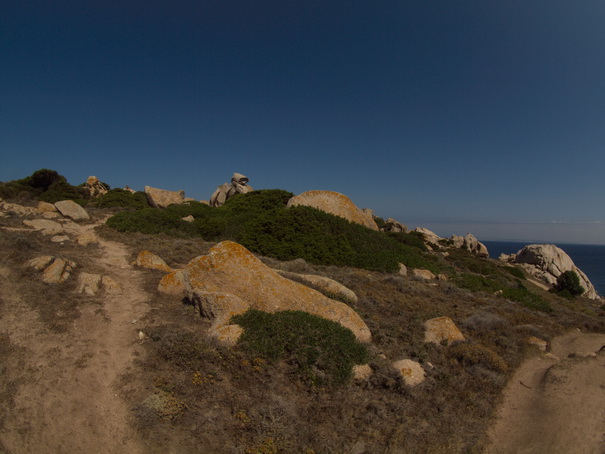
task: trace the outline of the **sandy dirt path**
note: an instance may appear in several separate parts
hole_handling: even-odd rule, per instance
[[[144,451],[143,444],[129,423],[131,415],[122,397],[126,391],[119,383],[119,378],[133,368],[132,360],[139,350],[138,334],[133,321],[141,318],[147,310],[146,295],[141,289],[139,273],[127,262],[128,253],[124,245],[100,239],[99,245],[103,253],[99,263],[107,274],[121,284],[124,292],[114,295],[101,293],[102,305],[86,304],[81,309],[81,314],[68,332],[57,334],[44,330],[34,313],[21,301],[18,293],[8,285],[3,285],[4,299],[9,302],[1,311],[0,330],[9,333],[12,343],[23,349],[26,359],[24,368],[20,373],[20,383],[10,415],[0,436],[0,445],[10,453],[138,453]],[[95,225],[83,226],[82,231],[93,229]]]
[[[576,331],[557,338],[553,340],[551,352],[556,358],[543,356],[530,359],[519,368],[505,389],[503,403],[498,413],[498,419],[489,431],[490,445],[485,452],[489,454],[553,453],[578,454],[605,454],[605,334],[586,334]]]

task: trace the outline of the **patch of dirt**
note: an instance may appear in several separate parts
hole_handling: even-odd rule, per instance
[[[507,385],[496,423],[489,429],[490,447],[485,451],[489,454],[529,453],[605,453],[605,334],[586,334],[576,331],[553,339],[551,353],[554,357],[542,356],[530,359],[521,366]]]
[[[90,247],[69,246],[69,258],[81,264],[80,269],[86,269],[86,264],[112,277],[123,286],[123,294],[105,294],[87,301],[77,294],[73,297],[81,299],[77,315],[59,331],[49,328],[32,303],[17,269],[6,269],[0,277],[2,284],[0,315],[0,333],[14,349],[10,358],[3,363],[2,384],[10,403],[9,413],[0,429],[0,447],[10,453],[46,452],[51,453],[84,452],[144,452],[144,445],[131,423],[132,417],[124,397],[131,391],[119,381],[121,376],[132,370],[134,357],[141,354],[136,321],[144,316],[147,310],[147,294],[141,289],[139,272],[126,261],[129,253],[122,244],[100,239],[98,259],[90,263]],[[44,295],[38,295],[38,304],[53,303],[52,299],[45,301]],[[95,223],[78,227],[82,232],[95,228]],[[39,235],[31,232],[23,235]]]

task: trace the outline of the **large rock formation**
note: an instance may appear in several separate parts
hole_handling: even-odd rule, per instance
[[[296,310],[308,312],[339,323],[351,330],[360,341],[369,342],[371,338],[370,330],[356,312],[344,303],[330,299],[319,292],[306,286],[281,276],[275,271],[265,265],[244,247],[231,241],[224,241],[212,248],[208,255],[197,257],[190,261],[185,270],[175,270],[163,279],[165,285],[173,277],[180,282],[185,278],[187,283],[180,283],[177,287],[190,289],[189,296],[200,309],[202,313],[211,314],[214,320],[220,320],[219,325],[214,324],[212,329],[216,330],[228,322],[229,314],[251,308],[267,312],[274,312],[286,310]],[[221,300],[229,303],[222,306]],[[226,298],[225,294],[234,296]]]
[[[146,195],[149,205],[153,207],[161,208],[165,208],[172,204],[182,204],[185,200],[185,193],[183,190],[179,191],[172,191],[154,188],[149,186],[145,186],[144,191]]]
[[[459,248],[465,249],[469,251],[473,254],[478,256],[487,258],[489,255],[487,248],[483,243],[479,242],[475,236],[470,233],[468,233],[465,237],[454,235],[451,237],[454,247]]]
[[[426,228],[421,227],[417,227],[414,231],[420,233],[424,236],[426,244],[427,243],[438,244],[441,239],[442,241],[442,238],[438,235],[430,230]]]
[[[406,233],[410,230],[405,225],[396,220],[392,218],[387,218],[381,230],[387,232],[397,232]]]
[[[593,285],[585,274],[577,267],[569,256],[563,250],[552,244],[533,244],[526,246],[515,254],[501,256],[500,260],[521,265],[527,271],[544,282],[552,286],[557,283],[557,278],[566,271],[574,271],[580,279],[580,283],[585,290],[582,296],[592,299],[600,299]]]
[[[98,197],[107,193],[109,189],[106,185],[99,180],[96,176],[89,176],[84,186],[84,187],[88,192],[91,197]]]
[[[316,190],[304,192],[292,198],[288,202],[287,207],[300,206],[300,205],[312,207],[343,218],[355,223],[362,225],[373,230],[378,230],[378,227],[372,217],[354,205],[352,201],[346,196],[337,192]]]
[[[229,199],[238,194],[252,192],[253,188],[247,184],[249,180],[246,176],[238,173],[234,173],[230,183],[225,183],[217,188],[209,200],[209,204],[214,207],[223,205]]]

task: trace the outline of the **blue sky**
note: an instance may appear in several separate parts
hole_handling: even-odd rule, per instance
[[[216,186],[228,180],[233,172],[244,173],[256,189],[280,188],[296,193],[314,189],[335,190],[349,196],[358,206],[372,208],[380,217],[393,217],[411,227],[425,226],[444,236],[472,232],[481,239],[605,244],[605,3],[601,0],[564,1],[554,0],[283,1],[182,0],[160,1],[27,1],[3,0],[0,8],[0,182],[25,177],[41,167],[56,169],[76,185],[94,174],[114,187],[184,189],[188,196],[207,200]]]

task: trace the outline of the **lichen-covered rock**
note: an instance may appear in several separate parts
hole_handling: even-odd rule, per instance
[[[78,277],[78,293],[84,293],[88,295],[95,295],[99,291],[102,277],[98,274],[94,274],[81,272]]]
[[[238,194],[245,194],[253,191],[252,187],[248,185],[249,179],[245,176],[238,173],[234,173],[230,183],[225,183],[217,188],[211,196],[208,205],[215,207],[223,205],[229,199]]]
[[[38,212],[42,213],[46,213],[49,212],[54,213],[58,211],[54,205],[54,204],[42,201],[39,201],[37,208]]]
[[[367,381],[371,376],[373,372],[371,367],[367,364],[362,364],[364,365],[357,365],[353,366],[353,379],[356,381]]]
[[[190,290],[188,279],[188,275],[187,270],[180,270],[174,270],[169,273],[162,278],[158,286],[158,290],[162,293],[176,295],[183,295],[187,294]]]
[[[75,262],[69,260],[65,260],[60,258],[56,258],[44,271],[43,276],[43,281],[47,283],[63,283],[70,277],[71,273],[76,266]]]
[[[424,342],[431,342],[437,344],[444,342],[448,344],[455,341],[462,341],[465,339],[463,335],[454,323],[449,317],[438,317],[424,322],[425,332]]]
[[[413,387],[418,385],[425,380],[425,372],[422,366],[418,362],[408,359],[403,359],[393,363],[393,367],[400,373],[406,385]]]
[[[185,199],[185,193],[183,190],[179,191],[172,191],[155,188],[149,186],[145,186],[144,191],[146,195],[149,205],[153,207],[160,208],[165,208],[170,205],[175,204],[182,204]]]
[[[592,299],[600,299],[593,285],[585,274],[574,263],[571,258],[563,250],[552,244],[534,244],[526,246],[516,254],[500,257],[501,260],[520,265],[533,276],[537,278],[551,286],[556,284],[558,277],[566,271],[574,271],[580,279],[580,283],[585,290],[582,296]]]
[[[110,294],[120,294],[124,291],[123,290],[122,286],[110,276],[106,275],[102,277],[101,282],[102,286],[105,291],[106,292]]]
[[[32,267],[37,270],[40,271],[44,269],[52,263],[52,261],[56,258],[53,256],[40,256],[33,259],[29,260],[26,264],[31,267]]]
[[[90,219],[89,215],[84,208],[79,205],[71,200],[65,200],[57,202],[54,204],[57,209],[63,216],[71,218],[75,221],[86,220]]]
[[[384,225],[381,229],[382,231],[389,232],[397,232],[406,233],[410,230],[405,225],[392,218],[387,218]]]
[[[426,280],[431,280],[436,279],[436,278],[435,274],[428,270],[424,269],[412,269],[410,273],[411,276],[420,278]]]
[[[373,230],[379,230],[371,215],[366,214],[360,209],[346,196],[337,192],[315,190],[305,192],[291,198],[288,202],[287,207],[299,206],[299,205],[312,207],[343,218],[355,223],[362,225]]]
[[[98,244],[98,238],[94,232],[86,232],[79,234],[76,239],[77,243],[82,246],[86,246],[92,244]]]
[[[166,263],[163,259],[156,255],[148,251],[141,251],[133,264],[145,268],[150,269],[154,269],[164,271],[171,272],[172,270]]]
[[[89,176],[84,186],[89,193],[91,197],[98,197],[107,193],[109,189],[106,185],[99,180],[96,176]]]
[[[334,280],[323,276],[308,274],[303,274],[279,270],[276,270],[278,274],[291,280],[297,281],[316,289],[327,295],[333,295],[348,302],[356,303],[358,299],[357,295],[351,290],[345,286]]]
[[[265,265],[244,247],[231,241],[224,241],[213,247],[208,255],[197,257],[190,261],[186,268],[189,274],[189,284],[191,288],[214,293],[227,293],[237,296],[251,308],[267,312],[273,312],[287,310],[301,310],[337,322],[351,330],[360,341],[368,343],[372,337],[367,326],[355,311],[345,304],[331,299],[306,286],[282,277],[275,271]]]
[[[545,340],[532,336],[526,338],[526,340],[529,345],[533,345],[535,346],[542,351],[546,351],[548,343]]]
[[[218,327],[209,331],[209,335],[215,339],[221,344],[227,347],[232,347],[236,345],[238,341],[244,330],[241,326],[235,324],[233,325],[227,325]]]

